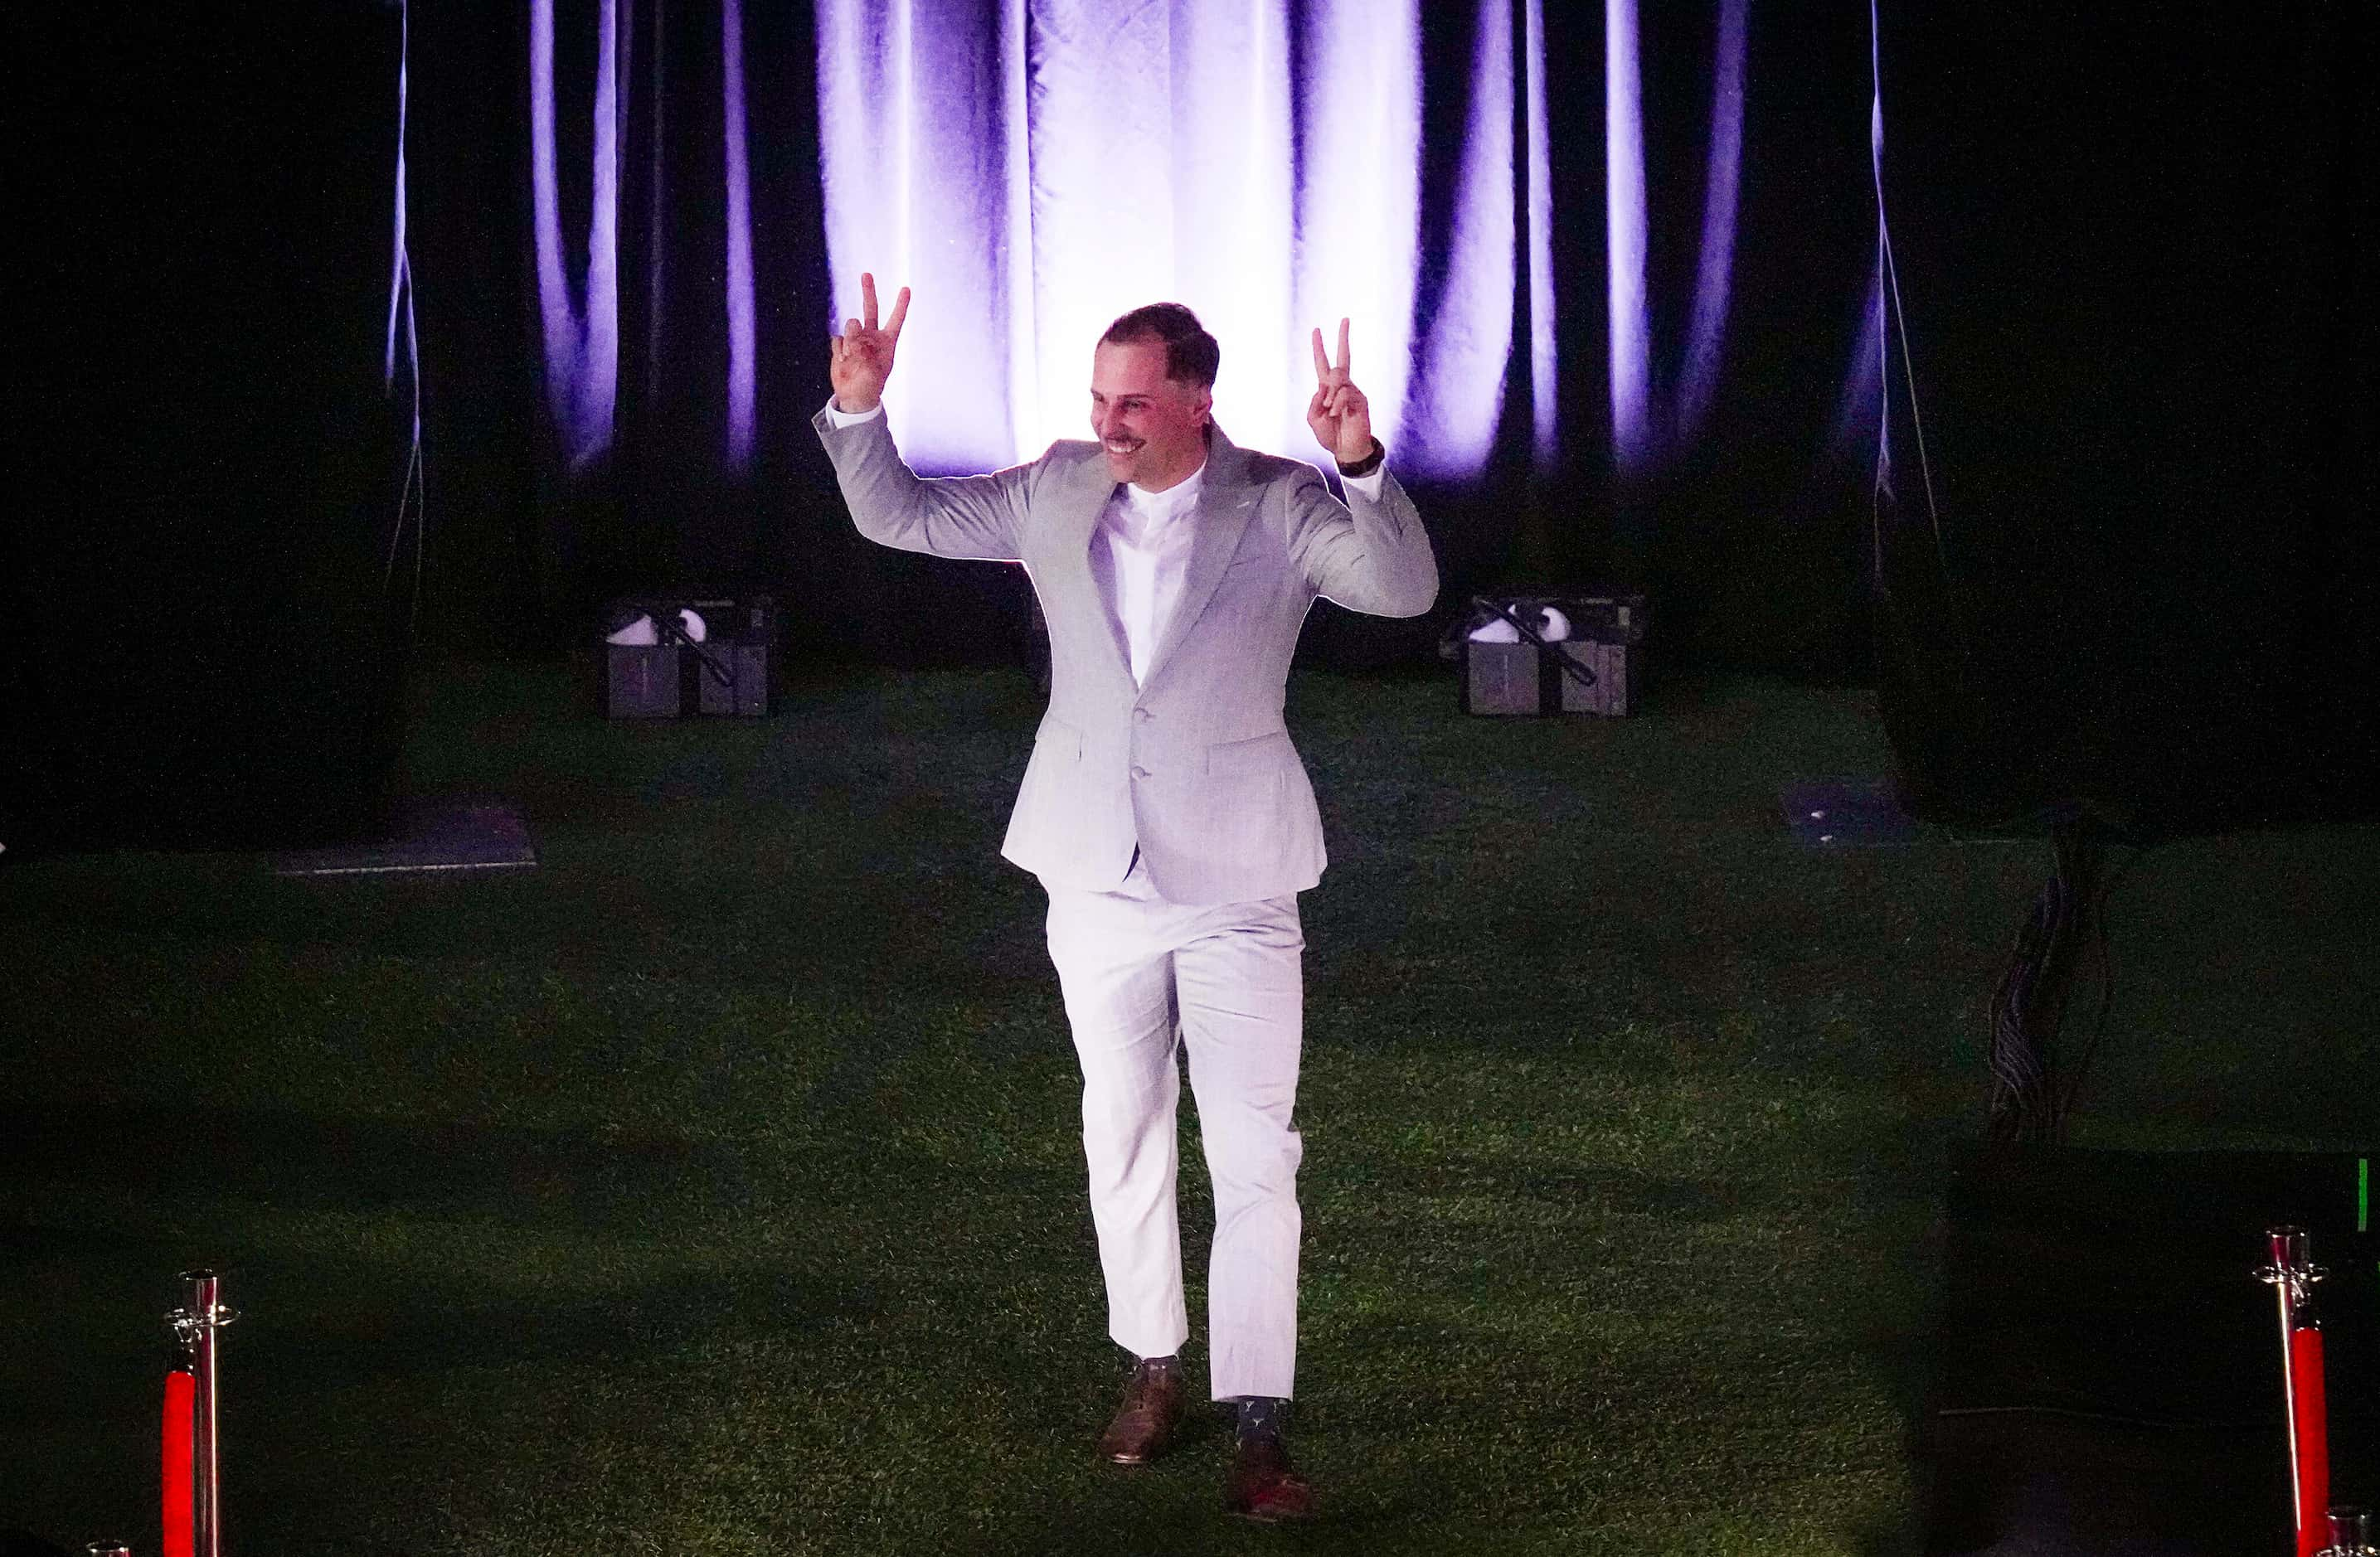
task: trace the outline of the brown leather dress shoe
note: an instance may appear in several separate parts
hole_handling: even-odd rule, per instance
[[[1184,1387],[1180,1369],[1158,1370],[1141,1366],[1128,1379],[1117,1410],[1099,1439],[1097,1451],[1100,1457],[1119,1465],[1138,1466],[1157,1458],[1169,1448],[1184,1410]]]
[[[1295,1472],[1280,1440],[1268,1438],[1237,1442],[1224,1485],[1225,1512],[1258,1523],[1306,1520],[1316,1516],[1317,1503],[1312,1485]]]

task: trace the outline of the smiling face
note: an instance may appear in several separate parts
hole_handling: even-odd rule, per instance
[[[1166,377],[1167,347],[1162,341],[1102,342],[1095,350],[1091,398],[1091,422],[1114,477],[1156,492],[1178,484],[1198,469],[1205,458],[1204,430],[1211,410],[1211,394],[1206,387]]]

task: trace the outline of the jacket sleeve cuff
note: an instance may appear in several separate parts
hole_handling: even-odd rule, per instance
[[[880,399],[877,405],[865,412],[848,413],[842,411],[831,396],[825,407],[824,413],[831,426],[838,429],[856,425],[886,415]]]

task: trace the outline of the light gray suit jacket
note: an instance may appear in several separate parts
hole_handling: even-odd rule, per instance
[[[1137,686],[1091,569],[1090,544],[1116,483],[1097,443],[1060,441],[1037,461],[983,477],[918,478],[900,458],[882,416],[838,429],[822,410],[814,420],[858,531],[880,544],[944,557],[1022,561],[1038,596],[1050,635],[1051,694],[1003,844],[1003,856],[1056,887],[1111,890],[1127,875],[1136,844],[1156,890],[1177,904],[1249,901],[1304,890],[1319,880],[1326,855],[1312,787],[1283,725],[1284,683],[1303,620],[1318,596],[1366,614],[1412,617],[1430,609],[1438,586],[1437,564],[1416,510],[1391,476],[1378,501],[1334,499],[1313,465],[1239,449],[1212,427],[1184,594]]]

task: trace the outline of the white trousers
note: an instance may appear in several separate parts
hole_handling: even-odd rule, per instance
[[[1121,889],[1108,893],[1052,887],[1047,932],[1084,1077],[1083,1137],[1113,1340],[1138,1357],[1172,1355],[1188,1336],[1176,1203],[1177,1044],[1186,1055],[1217,1213],[1208,1278],[1209,1377],[1213,1397],[1293,1394],[1300,1216],[1294,1189],[1302,1146],[1293,1122],[1302,1038],[1302,934],[1294,895],[1221,906],[1178,906],[1158,896],[1138,862]]]

